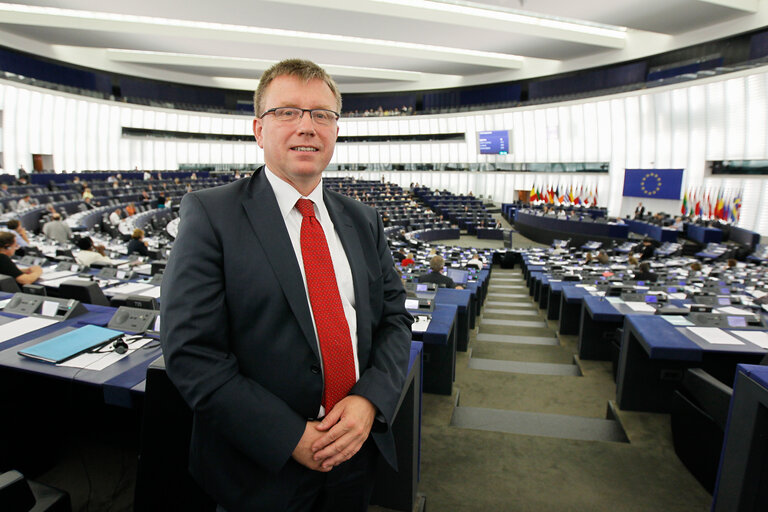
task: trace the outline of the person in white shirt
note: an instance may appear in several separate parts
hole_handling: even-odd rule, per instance
[[[118,208],[110,214],[109,219],[110,224],[113,226],[118,226],[121,221],[121,210],[122,209]]]
[[[76,242],[81,251],[74,257],[77,263],[84,266],[89,266],[94,263],[106,265],[117,265],[117,262],[109,258],[105,254],[105,250],[103,246],[94,246],[92,239],[89,237],[85,237]]]
[[[467,262],[465,266],[468,267],[474,267],[478,269],[478,270],[482,270],[483,266],[484,266],[484,262],[482,261],[477,253],[473,253],[472,258]]]

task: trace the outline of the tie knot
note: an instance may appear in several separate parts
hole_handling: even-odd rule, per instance
[[[311,200],[300,198],[296,204],[296,208],[299,210],[303,217],[309,217],[307,216],[315,217],[314,210],[314,204]]]

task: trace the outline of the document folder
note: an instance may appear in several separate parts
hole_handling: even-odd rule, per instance
[[[20,355],[52,363],[60,363],[89,350],[106,344],[122,336],[123,332],[98,326],[88,325],[44,341],[18,352]]]

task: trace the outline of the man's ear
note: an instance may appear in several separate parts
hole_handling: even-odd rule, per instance
[[[263,120],[259,118],[255,118],[253,121],[253,132],[256,140],[259,147],[263,149]]]

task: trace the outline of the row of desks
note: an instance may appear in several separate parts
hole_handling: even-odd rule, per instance
[[[583,359],[611,359],[613,341],[620,341],[616,374],[616,402],[620,409],[667,413],[673,410],[673,396],[688,368],[700,368],[725,384],[735,382],[712,506],[714,512],[738,510],[765,510],[768,505],[768,491],[765,485],[768,454],[768,441],[766,437],[768,401],[768,367],[756,365],[766,356],[766,348],[747,342],[739,345],[714,343],[690,333],[682,320],[672,323],[662,315],[634,311],[628,304],[615,301],[610,297],[593,295],[578,283],[549,280],[542,266],[527,265],[525,256],[523,264],[531,293],[550,319],[559,319],[559,333],[579,335],[579,357]],[[733,334],[743,329],[723,327],[726,332]],[[681,305],[687,300],[675,299],[671,303]],[[731,291],[724,284],[722,291]]]
[[[18,354],[20,350],[68,331],[87,325],[106,326],[117,309],[111,307],[86,305],[87,313],[0,343],[0,386],[9,391],[0,402],[8,406],[5,410],[13,411],[14,420],[0,423],[0,453],[4,467],[22,467],[30,460],[55,458],[55,443],[60,442],[66,430],[53,428],[52,421],[62,421],[62,417],[50,418],[45,409],[65,414],[77,408],[74,401],[88,402],[94,409],[106,406],[142,410],[145,399],[147,370],[162,358],[159,343],[152,343],[148,349],[136,349],[105,369],[98,371],[51,364],[26,358]],[[398,510],[411,510],[415,501],[419,466],[422,378],[422,358],[426,356],[425,344],[414,340],[411,347],[408,378],[400,400],[400,405],[393,428],[397,436],[398,460],[401,470],[397,474],[386,467],[380,468],[374,503]],[[457,305],[443,305],[425,337],[431,354],[437,352],[442,356],[454,350],[455,343],[448,342],[455,323]],[[17,315],[0,312],[0,325],[21,318]],[[192,426],[183,424],[184,418],[170,418],[178,432]],[[143,492],[154,492],[152,486],[142,485]],[[46,438],[35,444],[33,439],[43,434]],[[0,300],[10,298],[10,294],[0,294]],[[58,433],[45,435],[52,429]]]

